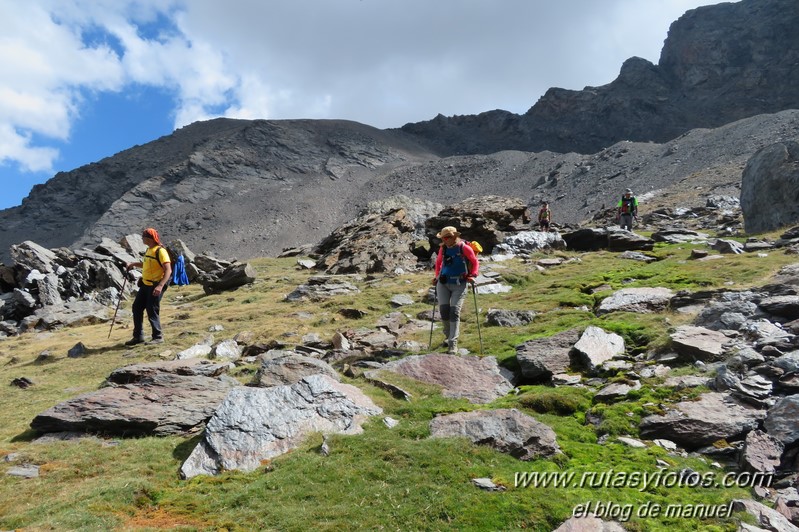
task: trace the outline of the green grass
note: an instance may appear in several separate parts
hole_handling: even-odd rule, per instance
[[[351,328],[372,327],[378,318],[395,310],[388,301],[395,294],[410,294],[417,302],[400,310],[410,316],[432,307],[424,298],[429,286],[429,272],[371,279],[351,278],[362,292],[324,302],[287,303],[282,298],[313,274],[295,268],[296,259],[261,259],[253,261],[259,281],[233,292],[207,296],[196,286],[169,289],[163,307],[166,341],[162,346],[123,347],[130,334],[130,318],[123,318],[108,340],[108,324],[29,334],[0,341],[0,382],[24,376],[36,383],[25,391],[8,385],[0,387],[0,456],[16,453],[17,461],[0,463],[0,529],[53,530],[327,530],[358,529],[459,530],[555,529],[578,505],[593,501],[610,501],[639,508],[646,503],[722,504],[748,494],[743,488],[527,487],[514,485],[518,474],[526,472],[573,472],[576,476],[607,471],[656,473],[656,460],[666,460],[677,470],[686,466],[707,474],[716,473],[704,459],[673,457],[657,446],[634,450],[614,441],[617,434],[637,435],[637,422],[663,405],[699,392],[660,387],[658,378],[646,381],[643,389],[611,404],[593,401],[594,388],[527,386],[486,406],[442,397],[437,388],[394,376],[394,382],[413,394],[412,401],[399,400],[361,379],[350,379],[401,424],[390,430],[378,418],[368,421],[362,435],[330,437],[331,455],[325,458],[316,451],[322,436],[313,434],[303,446],[250,473],[229,472],[219,476],[180,481],[177,470],[197,442],[197,437],[113,439],[94,438],[70,442],[35,443],[28,425],[36,415],[59,402],[98,388],[112,370],[123,365],[168,358],[208,335],[210,326],[222,324],[225,331],[212,333],[218,341],[244,331],[254,332],[256,342],[298,342],[303,333],[318,333],[323,339]],[[622,259],[613,253],[557,254],[581,260],[542,272],[519,260],[502,263],[502,275],[514,288],[509,294],[477,296],[482,320],[489,308],[536,311],[534,322],[512,329],[480,325],[485,355],[496,356],[505,367],[516,368],[515,349],[523,341],[593,324],[623,336],[629,356],[667,348],[669,328],[691,318],[671,313],[653,315],[616,313],[596,318],[590,311],[614,290],[629,286],[666,286],[676,291],[719,288],[741,289],[763,283],[792,257],[774,252],[765,260],[752,255],[727,256],[717,261],[692,261],[688,246],[658,245],[652,253],[662,259],[650,265]],[[429,421],[438,414],[493,407],[519,409],[553,428],[563,453],[553,459],[524,462],[461,439],[429,439]],[[630,530],[735,530],[734,519],[632,517],[625,526]],[[475,353],[480,351],[472,295],[465,306],[460,345]],[[3,474],[20,462],[41,465],[39,479],[22,479]],[[504,492],[483,492],[470,484],[476,477],[488,477],[507,488]],[[80,340],[90,348],[88,357],[67,359],[66,351]],[[50,364],[35,364],[37,355],[46,349],[60,358]],[[352,307],[366,312],[360,319],[345,318],[337,311]],[[406,338],[427,346],[429,331],[419,331]],[[232,373],[245,384],[254,368],[245,366]],[[591,289],[606,284],[612,288],[595,294]],[[610,439],[604,444],[596,443],[603,434]]]

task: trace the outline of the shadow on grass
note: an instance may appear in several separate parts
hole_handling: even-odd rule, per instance
[[[10,442],[30,442],[34,440],[42,434],[32,429],[29,429],[11,438]]]
[[[203,436],[202,434],[199,434],[187,440],[182,442],[175,447],[172,454],[173,458],[180,461],[182,463],[186,460],[194,449],[200,442]]]

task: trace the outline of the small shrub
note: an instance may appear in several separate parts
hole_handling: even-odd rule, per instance
[[[524,407],[529,408],[539,413],[552,413],[563,416],[571,415],[577,412],[583,412],[590,407],[590,399],[579,393],[571,393],[576,390],[565,390],[556,390],[527,394],[521,397],[519,402]]]

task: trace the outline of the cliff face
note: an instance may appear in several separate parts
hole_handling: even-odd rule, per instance
[[[605,86],[586,88],[580,91],[552,88],[524,115],[496,111],[475,115],[446,118],[441,115],[429,121],[406,125],[402,129],[419,137],[442,154],[490,153],[504,149],[593,153],[622,140],[665,142],[693,128],[713,128],[745,117],[799,107],[799,3],[794,0],[745,0],[741,2],[702,7],[689,11],[671,25],[658,65],[640,58],[631,58],[624,63],[616,80]]]

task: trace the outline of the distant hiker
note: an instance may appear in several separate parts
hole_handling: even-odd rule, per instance
[[[448,353],[457,355],[457,344],[461,309],[465,299],[467,285],[473,282],[479,271],[479,263],[472,247],[460,238],[460,234],[455,227],[446,226],[436,236],[443,241],[436,258],[434,284],[441,317],[446,338],[444,343],[448,348]]]
[[[638,201],[633,195],[632,190],[628,188],[618,203],[617,215],[617,219],[620,223],[621,228],[631,231],[633,224],[633,219],[637,219],[638,211]]]
[[[142,276],[138,284],[139,288],[132,307],[134,327],[133,332],[133,338],[125,343],[125,345],[136,345],[145,341],[143,329],[143,317],[145,310],[152,330],[152,339],[149,343],[163,343],[163,335],[160,322],[160,301],[171,277],[172,267],[168,251],[161,243],[157,230],[148,227],[142,234],[142,240],[148,248],[144,254],[142,262],[133,262],[126,265],[127,270],[136,267],[142,267]]]
[[[540,231],[544,232],[548,232],[550,227],[551,217],[551,211],[548,202],[543,202],[541,207],[538,213],[538,220]]]

